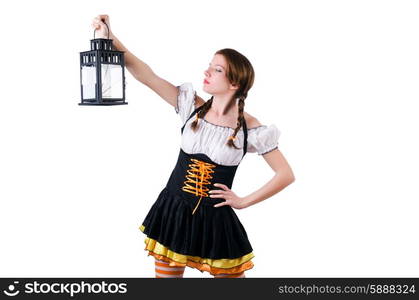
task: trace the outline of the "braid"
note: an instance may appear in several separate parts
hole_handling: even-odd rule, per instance
[[[244,121],[244,110],[245,100],[246,96],[240,96],[239,98],[238,105],[238,109],[239,115],[238,113],[237,127],[235,128],[233,133],[229,138],[227,142],[227,145],[236,149],[241,149],[237,147],[236,146],[233,141],[236,139],[236,136],[238,132],[243,125]],[[212,104],[213,100],[213,95],[211,98],[202,105],[202,107],[196,115],[196,116],[195,120],[190,124],[191,128],[195,131],[197,130],[198,120],[199,119],[203,119],[206,114],[210,108]]]
[[[229,137],[227,144],[228,146],[233,147],[236,149],[240,149],[241,148],[236,147],[233,141],[236,139],[236,136],[238,132],[242,126],[244,122],[244,114],[243,114],[245,102],[244,101],[246,97],[247,96],[241,96],[239,97],[238,108],[238,113],[239,111],[238,117],[237,126],[234,131],[232,135],[232,136]]]
[[[197,114],[196,115],[196,119],[190,124],[191,128],[195,131],[197,130],[197,126],[198,120],[199,118],[203,119],[207,112],[210,108],[212,104],[213,99],[213,95],[209,100],[204,103],[202,109],[201,108]]]

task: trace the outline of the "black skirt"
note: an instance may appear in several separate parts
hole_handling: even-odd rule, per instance
[[[206,271],[213,275],[238,273],[252,268],[253,264],[251,260],[254,256],[246,231],[231,206],[212,207],[217,203],[224,202],[223,198],[210,198],[207,191],[219,189],[213,183],[223,183],[231,189],[235,173],[238,166],[226,166],[215,163],[206,154],[189,154],[180,149],[177,163],[164,189],[162,190],[143,221],[140,230],[147,235],[144,242],[149,255],[168,262],[173,266],[187,266],[198,269],[202,272]]]

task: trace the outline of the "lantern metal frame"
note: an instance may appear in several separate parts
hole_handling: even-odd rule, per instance
[[[80,78],[81,100],[80,105],[118,105],[129,104],[125,100],[125,89],[126,85],[125,80],[125,68],[124,51],[113,50],[112,39],[109,39],[109,26],[103,21],[108,28],[108,39],[104,38],[95,38],[95,28],[94,34],[94,38],[90,40],[91,50],[80,52]],[[102,65],[117,65],[121,66],[122,72],[122,98],[103,98],[102,89]],[[83,88],[82,71],[83,67],[95,67],[95,74],[96,78],[95,87],[95,98],[83,99]]]

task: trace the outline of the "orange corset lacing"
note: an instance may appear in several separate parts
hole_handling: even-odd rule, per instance
[[[194,214],[200,203],[203,196],[208,196],[207,192],[209,189],[206,185],[211,183],[209,180],[212,178],[211,173],[215,173],[213,169],[215,166],[214,164],[208,163],[192,158],[191,160],[193,163],[188,165],[190,167],[187,171],[188,174],[185,176],[188,180],[184,181],[184,185],[182,188],[183,191],[188,192],[200,197],[198,202],[192,213]]]

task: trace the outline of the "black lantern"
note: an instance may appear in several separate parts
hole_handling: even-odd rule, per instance
[[[124,52],[113,50],[113,46],[112,41],[109,37],[109,27],[108,30],[108,39],[102,38],[95,39],[95,29],[94,34],[94,38],[90,40],[91,50],[89,51],[80,52],[80,73],[81,95],[81,103],[78,105],[111,105],[128,104],[125,100],[125,75]],[[108,25],[104,22],[106,26]]]

